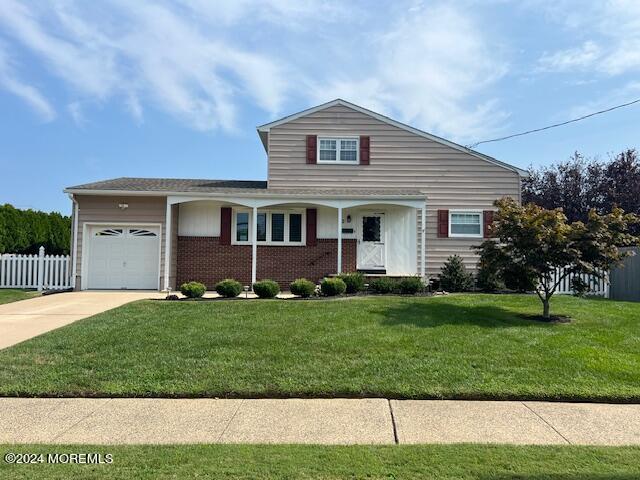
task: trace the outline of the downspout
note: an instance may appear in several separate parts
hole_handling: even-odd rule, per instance
[[[72,202],[72,213],[73,217],[72,228],[72,260],[71,287],[75,290],[76,286],[77,268],[77,258],[78,236],[78,228],[79,204],[77,200],[73,194],[68,194],[68,195]]]

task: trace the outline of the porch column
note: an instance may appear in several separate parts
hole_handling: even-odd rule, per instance
[[[257,280],[257,219],[258,209],[254,205],[252,212],[252,227],[251,232],[252,252],[252,256],[251,289],[253,289],[253,285]]]
[[[421,275],[423,280],[426,280],[426,272],[425,268],[426,262],[425,256],[426,248],[426,207],[424,204],[421,209]]]
[[[337,273],[340,274],[342,273],[342,221],[343,211],[342,207],[337,207],[338,214],[337,221],[338,219],[337,232]]]
[[[165,244],[164,267],[164,272],[163,289],[168,291],[169,285],[170,264],[171,244],[171,237],[172,227],[171,223],[172,219],[172,206],[167,197],[166,207],[165,230]]]

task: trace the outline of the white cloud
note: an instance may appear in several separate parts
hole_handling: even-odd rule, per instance
[[[76,101],[67,104],[67,109],[73,120],[77,126],[81,126],[85,125],[86,121],[80,102]]]
[[[44,121],[52,121],[56,116],[55,110],[43,95],[34,87],[20,80],[17,76],[14,68],[6,52],[0,43],[0,87],[23,99]]]
[[[546,53],[539,59],[540,69],[544,71],[572,71],[592,67],[594,63],[600,59],[603,53],[601,48],[593,41],[586,41],[580,47],[557,51],[552,54]]]
[[[451,135],[460,141],[481,137],[496,131],[509,114],[500,109],[497,98],[483,98],[484,93],[507,72],[507,65],[502,60],[483,29],[478,26],[466,9],[459,9],[449,5],[432,5],[428,7],[414,7],[386,31],[372,37],[371,43],[365,47],[375,52],[369,68],[358,63],[356,68],[325,83],[315,82],[314,95],[319,101],[339,96],[387,114],[399,115],[401,120],[442,135]]]
[[[640,81],[631,81],[618,88],[612,90],[602,97],[597,100],[588,102],[572,108],[569,113],[569,118],[575,118],[622,104],[635,100],[640,96]],[[639,108],[637,106],[628,108]]]
[[[63,80],[80,95],[101,101],[120,96],[137,122],[142,120],[142,102],[151,102],[154,106],[177,116],[199,130],[234,129],[237,121],[237,102],[240,97],[252,97],[256,103],[270,113],[278,113],[286,96],[288,80],[278,62],[217,38],[215,26],[202,27],[168,8],[162,5],[115,1],[102,8],[87,7],[80,2],[57,3],[50,7],[27,6],[11,0],[4,0],[0,15],[0,23],[8,33],[41,58],[54,74]]]
[[[531,0],[529,4],[538,8],[542,7],[549,14],[550,18],[563,26],[578,37],[588,36],[589,40],[584,41],[581,46],[546,53],[539,59],[539,70],[562,72],[576,70],[590,71],[610,76],[614,76],[640,70],[640,0],[611,0],[595,2],[585,2],[581,0],[556,0],[552,2],[544,0]]]
[[[237,129],[243,106],[256,106],[273,118],[284,113],[289,103],[313,104],[340,96],[432,132],[465,140],[494,133],[508,115],[500,106],[498,99],[486,94],[507,71],[507,64],[500,59],[500,46],[474,17],[469,4],[429,3],[427,7],[411,2],[392,4],[372,12],[370,5],[318,0],[267,0],[259,3],[247,0],[190,0],[147,2],[120,0],[90,3],[73,0],[50,3],[19,3],[15,0],[1,0],[0,30],[42,61],[43,65],[69,89],[67,109],[80,125],[86,120],[80,106],[88,103],[100,105],[117,99],[139,124],[149,109],[165,111],[193,128],[205,131],[220,129],[231,133]]]

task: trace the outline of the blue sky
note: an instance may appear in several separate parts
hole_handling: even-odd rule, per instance
[[[26,2],[0,0],[0,203],[9,202],[19,207],[70,212],[69,200],[61,191],[66,186],[119,176],[266,179],[266,158],[254,126],[338,97],[463,144],[547,125],[640,97],[640,1],[636,0],[492,0],[360,2],[301,0],[181,0],[149,2],[121,0]],[[640,146],[640,106],[634,106],[552,131],[479,147],[482,152],[522,167],[566,159],[574,150],[602,158],[626,148]]]

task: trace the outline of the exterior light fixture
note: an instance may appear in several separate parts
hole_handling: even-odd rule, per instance
[[[129,207],[128,203],[119,203],[118,206],[118,208],[122,210],[125,210]]]

